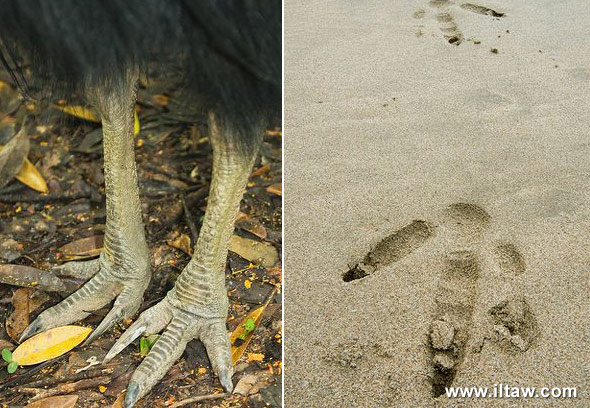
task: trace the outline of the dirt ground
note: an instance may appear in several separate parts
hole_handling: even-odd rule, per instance
[[[0,145],[6,145],[25,120],[30,147],[27,156],[47,183],[49,194],[40,194],[12,178],[0,192],[0,266],[19,265],[31,268],[17,270],[22,274],[15,283],[0,279],[0,348],[14,349],[19,334],[38,313],[62,299],[83,283],[75,278],[54,275],[49,268],[71,259],[89,259],[97,255],[101,247],[105,221],[104,186],[100,124],[63,114],[56,106],[73,105],[76,101],[50,101],[52,105],[23,101],[6,73],[0,73]],[[178,101],[177,91],[166,82],[152,77],[149,91],[141,87],[136,108],[142,129],[136,137],[136,152],[144,218],[150,250],[153,276],[140,310],[146,309],[164,297],[189,259],[206,206],[211,170],[211,149],[207,137],[206,120],[195,120]],[[278,288],[236,369],[234,384],[247,375],[250,383],[244,395],[235,394],[202,402],[197,406],[212,407],[278,407],[281,403],[281,261],[281,133],[279,128],[268,131],[245,194],[235,232],[241,239],[229,254],[226,271],[230,307],[228,330],[234,330],[248,313],[263,304],[274,288]],[[76,407],[111,407],[122,393],[134,369],[141,360],[137,341],[106,366],[96,365],[81,371],[92,357],[102,358],[130,322],[125,322],[110,330],[90,346],[76,348],[59,358],[36,366],[19,368],[14,375],[7,374],[4,362],[0,374],[0,406],[21,407],[45,395],[47,389],[60,388],[62,394],[78,395]],[[151,407],[194,406],[198,403],[178,405],[194,396],[222,393],[221,388],[200,342],[194,340],[166,376],[138,406]],[[256,249],[248,250],[253,241],[276,258],[273,264],[261,264]],[[107,308],[96,312],[80,324],[95,326],[107,312]]]

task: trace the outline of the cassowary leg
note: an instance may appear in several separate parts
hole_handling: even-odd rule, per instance
[[[135,161],[133,130],[134,126],[133,111],[136,95],[137,73],[131,70],[121,77],[120,83],[109,85],[110,92],[106,93],[99,87],[87,87],[86,95],[88,100],[98,111],[102,120],[106,203],[106,221],[103,251],[98,260],[70,263],[61,267],[63,273],[71,273],[78,276],[95,274],[85,285],[57,305],[41,313],[23,333],[21,340],[44,330],[82,320],[92,312],[105,306],[115,299],[113,307],[101,323],[92,333],[87,342],[91,341],[123,318],[131,317],[138,309],[150,278],[150,265],[141,211]]]
[[[104,361],[110,360],[137,337],[145,333],[152,334],[165,330],[134,374],[127,389],[125,407],[130,408],[156,384],[182,354],[188,342],[193,339],[200,339],[206,347],[213,369],[217,374],[224,389],[229,392],[234,388],[232,382],[233,368],[231,358],[231,349],[226,324],[228,301],[225,285],[225,268],[228,248],[240,202],[262,138],[262,126],[254,148],[248,149],[238,149],[229,137],[231,129],[223,128],[214,115],[210,113],[209,120],[210,139],[213,147],[213,172],[207,209],[193,257],[179,277],[174,287],[160,303],[142,313],[136,322],[131,325],[109,352]]]

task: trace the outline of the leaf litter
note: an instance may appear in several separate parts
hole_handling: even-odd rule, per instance
[[[14,326],[10,335],[0,328],[0,347],[16,352],[15,340],[27,320],[31,321],[43,310],[59,301],[84,281],[55,273],[50,269],[68,260],[90,260],[99,255],[105,220],[104,189],[100,124],[85,117],[80,118],[64,112],[47,116],[48,106],[23,102],[0,70],[0,84],[9,93],[0,89],[0,145],[6,146],[15,136],[14,128],[27,121],[26,132],[30,147],[22,160],[20,172],[30,162],[49,192],[43,194],[23,184],[14,175],[0,190],[0,245],[6,243],[0,254],[11,259],[0,267],[0,317]],[[187,262],[206,207],[211,171],[211,153],[205,116],[194,124],[194,113],[186,114],[177,102],[169,79],[155,74],[150,81],[162,96],[152,99],[152,93],[141,86],[136,117],[136,154],[144,217],[153,270],[152,281],[144,296],[142,310],[154,304],[164,296]],[[235,233],[250,253],[241,250],[228,253],[226,281],[230,298],[228,328],[233,332],[247,315],[264,304],[271,290],[281,283],[280,263],[281,235],[281,198],[275,190],[281,182],[281,130],[277,128],[268,131],[247,187]],[[237,362],[234,385],[245,375],[254,374],[257,382],[247,396],[222,394],[201,342],[191,341],[182,357],[143,402],[144,406],[191,406],[197,403],[204,408],[219,406],[245,407],[278,406],[268,395],[272,387],[281,387],[281,337],[282,319],[279,294],[275,293],[259,319],[243,357]],[[140,339],[108,365],[94,365],[89,359],[94,355],[100,360],[129,322],[113,329],[88,346],[77,347],[54,359],[17,369],[12,375],[0,369],[0,405],[19,406],[45,401],[56,401],[52,391],[75,397],[74,407],[118,406],[124,396],[124,390],[134,369],[140,361]],[[108,311],[108,307],[92,313],[82,325],[96,326]],[[182,197],[190,211],[194,229],[190,228],[183,210]],[[86,107],[73,98],[61,106]],[[260,254],[251,247],[262,248]]]

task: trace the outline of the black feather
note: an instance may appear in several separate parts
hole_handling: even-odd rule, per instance
[[[262,125],[280,119],[281,105],[282,45],[281,40],[282,8],[280,0],[0,0],[0,61],[9,71],[15,82],[25,94],[33,87],[51,89],[54,97],[83,92],[85,84],[101,87],[106,92],[122,80],[124,72],[135,65],[145,72],[150,64],[155,63],[183,67],[183,95],[186,103],[197,103],[205,110],[214,110],[225,124],[237,130],[238,144],[246,146],[256,137],[252,133]],[[32,69],[31,84],[27,81],[22,68],[25,64]]]

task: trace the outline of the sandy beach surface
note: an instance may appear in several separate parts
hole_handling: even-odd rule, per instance
[[[501,0],[472,3],[437,1],[403,1],[314,0],[285,2],[285,343],[286,407],[300,407],[590,407],[590,11],[585,1]],[[482,399],[437,397],[437,384],[460,386],[577,387],[578,398],[488,398]],[[356,272],[346,272],[359,262]]]

